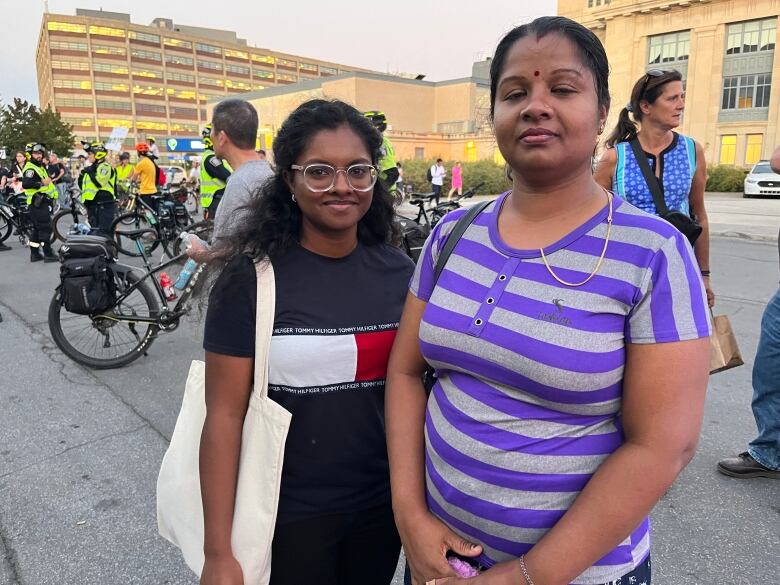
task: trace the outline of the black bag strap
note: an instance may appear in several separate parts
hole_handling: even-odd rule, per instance
[[[646,155],[641,147],[639,140],[635,137],[629,142],[640,169],[653,198],[657,212],[661,215],[665,215],[669,213],[658,179],[651,170]]]
[[[459,219],[450,233],[444,246],[437,260],[434,271],[434,287],[437,281],[455,247],[469,226],[475,219],[492,201],[491,200],[478,203],[469,208],[467,212]]]

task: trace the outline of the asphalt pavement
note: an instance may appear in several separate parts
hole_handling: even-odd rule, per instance
[[[45,316],[58,277],[58,264],[29,264],[27,251],[11,238],[12,251],[0,253],[0,459],[0,585],[193,584],[197,582],[173,547],[157,535],[155,515],[155,477],[175,423],[190,360],[201,357],[202,315],[191,314],[175,332],[162,335],[152,344],[149,355],[120,370],[90,371],[67,359],[52,343]],[[780,221],[780,201],[743,200],[733,196],[714,195],[707,200],[714,232],[733,236],[712,238],[713,285],[718,296],[716,314],[729,314],[747,365],[711,377],[702,436],[696,457],[653,511],[655,585],[780,585],[780,480],[733,480],[715,472],[717,459],[741,452],[756,431],[750,409],[750,375],[763,306],[776,289],[779,275],[776,236]]]

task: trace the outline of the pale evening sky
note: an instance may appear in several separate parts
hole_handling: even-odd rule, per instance
[[[170,18],[178,24],[233,30],[250,45],[380,71],[418,73],[426,74],[428,80],[436,81],[469,76],[473,61],[491,55],[498,41],[506,31],[537,16],[556,14],[556,0],[479,0],[466,3],[423,2],[419,0],[371,1],[341,0],[304,0],[268,2],[245,0],[224,0],[217,2],[196,2],[192,0],[167,0],[163,2],[122,0],[88,1],[48,0],[49,13],[74,15],[77,7],[129,13],[133,23],[148,25],[156,17]],[[38,104],[35,54],[44,6],[43,0],[0,0],[6,20],[3,29],[3,47],[0,52],[0,100],[7,104],[15,96]]]

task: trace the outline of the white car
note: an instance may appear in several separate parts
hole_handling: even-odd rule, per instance
[[[746,177],[744,183],[743,198],[766,196],[764,197],[780,197],[780,174],[776,173],[771,169],[768,161],[760,161],[754,166]]]
[[[175,165],[161,166],[166,175],[168,186],[178,186],[185,182],[187,178],[187,173],[183,167]]]

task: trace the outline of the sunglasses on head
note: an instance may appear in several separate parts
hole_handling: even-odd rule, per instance
[[[644,82],[642,87],[642,91],[640,92],[640,96],[643,96],[646,90],[648,85],[651,78],[660,77],[670,72],[668,70],[658,69],[651,69],[646,71]]]

